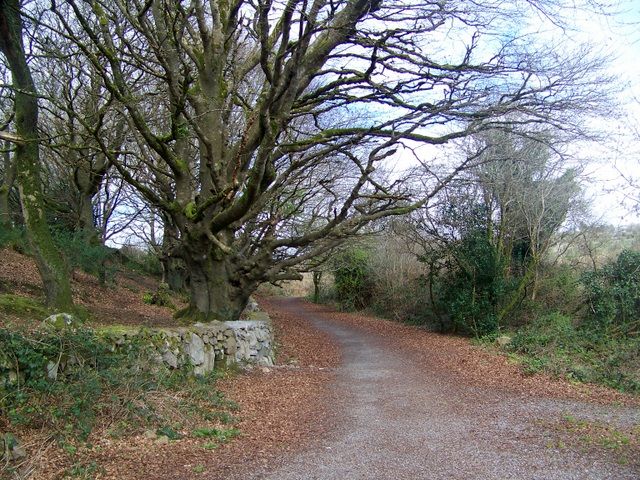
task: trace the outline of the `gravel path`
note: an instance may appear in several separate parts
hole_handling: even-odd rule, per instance
[[[591,448],[588,443],[566,446],[548,425],[556,425],[564,416],[575,421],[604,422],[622,429],[639,428],[640,410],[634,407],[604,406],[584,402],[540,397],[457,381],[455,376],[426,367],[383,336],[331,319],[331,315],[315,310],[298,299],[281,299],[274,303],[280,310],[306,318],[316,327],[334,336],[342,351],[343,361],[336,378],[335,414],[339,425],[334,433],[319,441],[307,451],[289,458],[282,458],[275,470],[258,472],[253,478],[284,479],[575,479],[640,479],[637,459],[618,458],[616,449]]]

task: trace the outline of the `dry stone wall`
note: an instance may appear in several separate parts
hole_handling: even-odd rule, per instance
[[[244,313],[245,320],[225,322],[200,323],[189,327],[163,328],[104,327],[95,329],[95,334],[103,339],[115,351],[126,351],[134,346],[141,347],[148,352],[158,365],[163,365],[171,369],[190,369],[195,375],[203,375],[213,370],[215,367],[237,363],[270,366],[274,364],[274,341],[271,321],[266,313],[255,309]],[[0,387],[16,384],[19,380],[22,374],[12,362],[2,354],[0,349]],[[81,328],[81,324],[71,315],[64,313],[49,316],[43,323],[45,327],[56,330]],[[51,359],[46,367],[48,377],[52,380],[56,380],[59,374],[63,374],[67,366],[77,362],[72,355]]]
[[[105,331],[104,336],[117,348],[126,348],[127,343],[140,342],[152,349],[152,355],[157,361],[172,369],[191,368],[196,375],[202,375],[213,370],[221,362],[226,365],[236,363],[268,366],[273,365],[274,360],[272,327],[267,315],[262,313],[260,320],[246,320],[226,322],[199,323],[189,327],[153,329],[134,331]]]

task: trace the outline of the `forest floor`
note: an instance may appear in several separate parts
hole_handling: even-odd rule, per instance
[[[70,455],[54,443],[37,437],[23,438],[27,450],[34,453],[29,478],[56,479],[73,472],[73,465],[98,465],[92,472],[76,468],[76,478],[123,479],[224,479],[267,478],[280,479],[463,478],[559,478],[640,478],[640,400],[600,386],[571,383],[539,374],[527,375],[510,359],[461,338],[434,334],[418,328],[363,315],[342,313],[298,299],[264,297],[258,301],[272,317],[279,345],[276,368],[258,368],[225,378],[215,386],[238,404],[238,437],[211,450],[203,439],[187,438],[162,444],[142,434],[114,439],[97,430],[86,447]],[[125,273],[116,278],[116,283],[103,288],[91,277],[76,273],[73,290],[99,324],[115,323],[171,325],[171,310],[142,304],[141,293],[154,288],[154,280]],[[31,260],[10,251],[0,251],[0,292],[38,297],[40,291],[38,277]]]
[[[142,301],[144,293],[156,291],[159,283],[157,279],[128,269],[120,268],[106,285],[101,285],[98,279],[94,276],[76,269],[72,276],[72,292],[75,303],[87,309],[91,316],[91,323],[95,325],[136,325],[152,327],[162,327],[175,325],[172,308],[146,304]],[[0,253],[0,294],[10,294],[32,299],[42,299],[43,293],[41,280],[34,259],[9,248],[1,248]],[[6,312],[0,312],[0,327],[9,322],[21,323],[22,315],[12,315]],[[176,306],[181,306],[181,298],[175,295],[172,299]]]

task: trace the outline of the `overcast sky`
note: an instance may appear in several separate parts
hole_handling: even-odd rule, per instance
[[[538,34],[540,38],[548,38],[548,45],[560,50],[586,44],[608,60],[608,70],[613,80],[613,87],[619,90],[619,118],[603,118],[595,120],[595,127],[604,133],[605,140],[596,145],[592,143],[576,145],[576,157],[587,162],[585,187],[587,196],[592,200],[594,218],[613,225],[640,223],[640,216],[631,208],[632,204],[626,197],[633,195],[640,198],[640,0],[619,0],[608,15],[576,9],[564,15],[565,28],[561,29],[551,22],[545,22],[544,18],[532,18],[523,31]],[[626,186],[621,174],[637,181],[639,187],[635,192]],[[425,147],[423,155],[444,156],[434,148]]]
[[[576,16],[576,31],[567,34],[577,42],[589,42],[607,56],[610,60],[610,70],[621,87],[619,99],[622,116],[620,120],[604,119],[601,127],[612,134],[600,149],[586,151],[585,155],[593,162],[591,169],[594,182],[589,185],[589,192],[595,196],[594,213],[613,225],[639,222],[640,218],[630,210],[631,203],[626,200],[626,206],[621,205],[626,194],[634,194],[633,190],[625,190],[620,173],[640,181],[640,0],[623,0],[616,6],[617,14],[610,16],[601,16],[583,13]]]

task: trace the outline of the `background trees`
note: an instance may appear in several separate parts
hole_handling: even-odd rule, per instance
[[[160,0],[149,3],[96,2],[90,6],[74,2],[56,6],[48,27],[61,31],[83,54],[121,108],[134,135],[142,169],[131,170],[104,144],[102,152],[173,228],[173,246],[167,255],[182,257],[189,273],[191,301],[188,313],[230,318],[236,316],[258,283],[296,277],[295,266],[326,251],[369,222],[383,216],[405,213],[417,204],[401,181],[389,182],[375,172],[406,140],[434,145],[491,127],[504,126],[508,115],[518,111],[519,121],[509,120],[509,127],[540,122],[561,123],[566,130],[579,127],[564,116],[572,108],[595,106],[594,89],[581,89],[596,78],[587,79],[582,59],[559,62],[539,53],[528,53],[520,41],[511,39],[499,48],[497,56],[485,55],[479,46],[481,36],[495,28],[491,18],[501,14],[506,21],[511,11],[427,2],[340,1],[336,2],[218,2],[185,4]],[[436,49],[440,28],[450,22],[466,29],[467,46],[449,57]],[[367,112],[356,122],[334,120],[349,111]],[[323,191],[333,200],[314,203]],[[332,174],[324,166],[330,161]]]

